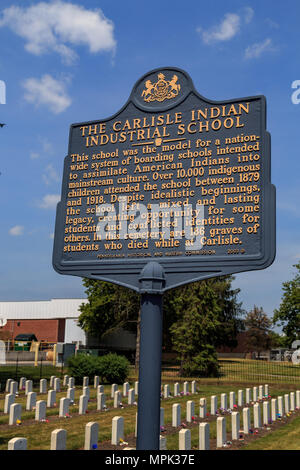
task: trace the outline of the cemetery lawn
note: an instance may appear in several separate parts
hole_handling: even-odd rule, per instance
[[[79,397],[82,393],[82,387],[77,385],[75,395],[75,406],[71,406],[69,412],[70,418],[58,418],[59,399],[66,396],[66,389],[58,393],[56,398],[57,406],[53,408],[47,408],[47,416],[48,422],[35,422],[35,411],[25,411],[25,396],[23,390],[15,400],[22,405],[22,421],[21,425],[8,426],[8,415],[3,414],[5,392],[0,393],[0,450],[7,450],[8,441],[15,437],[27,437],[29,450],[49,450],[50,446],[51,431],[60,428],[67,430],[67,450],[83,450],[85,426],[90,421],[99,423],[99,449],[121,449],[120,445],[112,447],[110,443],[112,419],[115,416],[124,416],[124,422],[125,439],[131,447],[135,447],[135,440],[134,435],[137,406],[127,406],[127,399],[122,397],[124,408],[113,409],[113,402],[110,397],[111,385],[104,385],[104,392],[106,396],[107,411],[97,411],[96,390],[90,384],[90,398],[87,415],[78,415],[78,409]],[[185,421],[186,413],[186,402],[192,399],[195,403],[195,417],[199,416],[199,399],[206,396],[209,410],[210,406],[210,397],[216,394],[220,399],[220,394],[235,391],[237,397],[238,389],[246,389],[247,383],[229,383],[217,382],[204,384],[197,379],[197,394],[170,398],[161,400],[161,405],[164,409],[167,446],[169,450],[178,450],[178,432],[180,428],[171,428],[172,410],[172,404],[177,403],[181,404],[182,421]],[[299,447],[292,447],[300,450],[300,442],[298,437],[300,430],[300,417],[294,416],[294,420],[275,430],[268,435],[255,440],[243,448],[248,449],[278,449],[285,448],[289,449],[292,444]],[[270,393],[273,398],[288,392],[297,390],[295,385],[270,384]],[[188,424],[192,437],[192,448],[198,449],[198,431],[200,418],[196,418],[195,423]],[[216,417],[208,417],[207,419],[210,423],[210,436],[212,449],[216,438]],[[230,440],[231,426],[231,420],[230,415],[226,415],[227,435]],[[33,387],[37,394],[37,400],[47,400],[47,394],[40,394],[38,387]],[[163,384],[173,382],[168,380],[163,380]],[[253,414],[251,406],[251,420],[253,423]],[[130,388],[134,381],[130,380]]]
[[[299,437],[300,431],[300,417],[298,416],[292,421],[286,424],[280,428],[264,436],[241,448],[241,450],[300,450],[300,441]]]

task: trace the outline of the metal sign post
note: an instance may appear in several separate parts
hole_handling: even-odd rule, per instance
[[[163,271],[160,265],[154,261],[146,265],[141,274],[140,280],[141,284],[141,308],[140,341],[139,376],[138,405],[137,442],[137,450],[159,450],[160,423],[160,406],[161,372],[162,336],[163,317],[162,319],[162,304],[163,302],[162,289],[165,282]]]

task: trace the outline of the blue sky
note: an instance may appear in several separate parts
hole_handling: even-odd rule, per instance
[[[255,304],[262,307],[270,316],[280,303],[282,282],[294,276],[294,265],[300,258],[299,234],[300,204],[299,192],[300,104],[296,104],[300,96],[291,84],[300,78],[299,29],[300,5],[297,0],[275,2],[271,0],[255,1],[213,0],[209,2],[175,0],[143,2],[135,0],[114,2],[108,0],[44,1],[0,1],[0,79],[6,83],[6,103],[0,105],[0,122],[7,124],[0,129],[0,144],[1,270],[0,299],[4,301],[78,297],[84,296],[81,278],[56,274],[51,264],[56,205],[60,195],[63,160],[67,152],[69,127],[72,123],[106,118],[118,111],[127,100],[133,86],[140,76],[152,69],[163,66],[175,66],[187,71],[201,95],[214,100],[223,100],[261,94],[267,98],[267,128],[272,138],[272,181],[277,189],[277,255],[274,264],[265,270],[238,274],[233,286],[241,288],[240,300],[247,311]]]

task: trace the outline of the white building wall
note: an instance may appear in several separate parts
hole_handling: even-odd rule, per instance
[[[84,331],[77,325],[77,320],[78,319],[75,318],[71,319],[66,319],[65,326],[65,335],[64,342],[67,343],[71,343],[81,341],[82,345],[86,345],[86,335]]]

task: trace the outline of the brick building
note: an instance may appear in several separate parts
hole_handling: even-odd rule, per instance
[[[63,342],[68,343],[77,342],[81,342],[82,345],[86,345],[86,336],[83,330],[77,324],[77,320],[80,313],[79,306],[88,301],[85,299],[52,299],[49,301],[31,301],[9,302],[0,302],[0,331],[6,332],[6,336],[12,340],[19,334],[24,333],[34,333],[38,341],[53,342]]]

